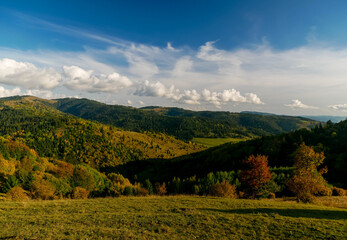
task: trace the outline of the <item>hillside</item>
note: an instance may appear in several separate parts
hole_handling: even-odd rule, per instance
[[[214,112],[210,111],[195,112],[178,108],[152,107],[147,107],[140,109],[116,105],[109,105],[86,99],[57,99],[53,105],[59,110],[89,120],[93,120],[125,129],[139,132],[146,131],[166,133],[180,139],[189,140],[195,137],[206,138],[223,138],[227,137],[244,138],[263,136],[287,132],[301,128],[311,128],[319,122],[299,117],[268,115],[258,115],[247,113]]]
[[[56,158],[73,164],[82,163],[86,163],[95,168],[112,166],[116,166],[131,161],[152,158],[170,158],[202,150],[202,146],[186,143],[161,133],[140,133],[127,131],[117,128],[99,123],[81,119],[61,112],[52,107],[53,101],[28,96],[26,97],[16,97],[0,99],[0,136],[8,136],[14,140],[20,140],[29,147],[33,149],[42,157]]]
[[[347,120],[336,124],[329,123],[324,126],[317,126],[311,130],[303,129],[288,133],[274,136],[269,136],[235,144],[228,143],[217,147],[211,148],[205,151],[165,161],[161,160],[152,160],[140,162],[133,162],[123,166],[121,172],[126,176],[132,177],[135,173],[139,179],[151,178],[155,181],[170,181],[174,176],[183,178],[195,175],[199,176],[203,176],[210,172],[237,170],[242,168],[242,161],[251,155],[261,154],[269,156],[269,164],[271,167],[292,166],[293,162],[293,154],[299,145],[303,142],[310,146],[314,146],[315,150],[319,152],[323,151],[326,157],[325,163],[329,169],[326,177],[329,183],[339,186],[347,187],[347,180],[346,176],[347,172]]]
[[[230,199],[223,198],[182,196],[169,197],[142,197],[104,198],[81,200],[30,201],[25,203],[7,202],[1,203],[0,228],[0,238],[5,239],[155,239],[344,239],[347,210],[339,208],[296,203],[286,201]]]

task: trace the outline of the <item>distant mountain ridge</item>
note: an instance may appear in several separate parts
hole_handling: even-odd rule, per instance
[[[320,122],[300,117],[265,115],[243,113],[201,111],[197,112],[174,107],[146,107],[138,109],[136,108],[117,105],[107,105],[96,101],[85,99],[76,99],[66,98],[64,99],[56,99],[53,105],[59,110],[85,119],[92,120],[122,128],[128,130],[140,132],[144,131],[161,132],[171,135],[184,140],[190,140],[195,137],[215,138],[226,137],[255,137],[282,133],[292,131],[301,128],[311,128]]]
[[[326,122],[331,121],[334,123],[335,123],[346,120],[347,118],[347,116],[338,116],[320,115],[304,115],[300,116],[297,116],[309,119],[310,119],[321,122]],[[286,116],[272,113],[268,113],[252,111],[243,111],[240,113],[245,113],[259,115],[265,115],[282,116]]]
[[[303,117],[318,121],[325,122],[332,121],[333,123],[337,123],[341,121],[343,121],[347,119],[347,116],[330,116],[326,115],[316,116],[312,116],[306,115],[308,116],[303,116]]]

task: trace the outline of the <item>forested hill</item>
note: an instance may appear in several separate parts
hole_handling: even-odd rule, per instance
[[[222,137],[255,137],[282,133],[303,128],[311,128],[319,122],[310,119],[299,117],[268,115],[258,115],[246,113],[215,112],[209,111],[196,112],[177,108],[155,107],[148,107],[140,109],[116,105],[107,105],[99,102],[86,99],[75,99],[67,98],[65,99],[57,99],[53,105],[59,110],[86,119],[92,120],[133,131],[142,132],[142,131],[161,132],[166,133],[180,139],[190,140],[194,137],[207,137],[211,138]]]
[[[127,176],[136,174],[139,179],[152,177],[154,181],[167,181],[173,178],[174,176],[183,178],[196,175],[203,176],[210,172],[223,171],[238,170],[242,168],[242,161],[252,154],[256,155],[259,154],[269,156],[269,165],[273,167],[288,166],[293,166],[293,154],[302,142],[309,146],[313,146],[317,152],[324,152],[326,158],[325,163],[328,167],[328,172],[326,176],[329,182],[338,186],[347,187],[347,120],[334,124],[330,122],[323,126],[319,125],[312,129],[303,129],[285,134],[264,137],[236,144],[232,144],[228,143],[205,151],[165,161],[160,160],[152,160],[140,162],[133,162],[124,166],[121,172]]]
[[[55,101],[41,99],[34,97],[27,96],[25,97],[13,97],[0,99],[0,135],[14,141],[20,142],[34,150],[42,157],[54,158],[74,164],[86,163],[95,168],[114,166],[131,161],[152,158],[170,158],[202,150],[204,148],[198,145],[187,143],[161,133],[140,133],[127,131],[111,126],[78,118],[69,114],[63,113],[52,107]]]

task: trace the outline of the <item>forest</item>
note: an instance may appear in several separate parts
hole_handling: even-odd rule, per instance
[[[238,143],[229,143],[209,149],[191,142],[179,140],[165,133],[148,131],[134,132],[124,130],[118,127],[84,119],[59,111],[55,106],[57,101],[28,97],[5,98],[0,100],[0,188],[1,196],[14,199],[21,198],[46,199],[117,196],[178,195],[176,194],[224,196],[235,198],[271,198],[283,196],[295,196],[301,201],[311,201],[314,196],[344,195],[346,186],[346,150],[347,122],[318,124],[311,129],[305,128],[276,135],[256,137],[252,140]],[[310,182],[316,187],[308,190],[304,183],[301,189],[295,189],[299,181]],[[301,159],[312,164],[303,168]],[[305,180],[304,176],[312,176]],[[164,111],[173,111],[171,108]]]
[[[138,109],[130,107],[115,105],[109,105],[86,99],[75,99],[67,98],[65,99],[59,99],[52,105],[57,109],[63,112],[72,114],[85,119],[92,120],[129,130],[138,132],[145,131],[166,133],[179,139],[186,140],[190,140],[195,137],[215,138],[222,137],[246,138],[276,134],[287,132],[301,128],[310,128],[319,122],[305,118],[285,116],[269,115],[263,115],[247,113],[214,112],[204,111],[197,112],[176,108],[154,107],[147,107]]]

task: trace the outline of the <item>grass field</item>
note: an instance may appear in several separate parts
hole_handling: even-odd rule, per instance
[[[207,147],[213,147],[226,143],[230,142],[235,143],[242,141],[250,140],[250,138],[194,138],[193,137],[192,142],[203,145]]]
[[[31,201],[27,202],[0,202],[0,239],[138,239],[345,239],[346,235],[347,209],[314,205],[308,205],[278,200],[245,200],[205,197],[175,196],[177,197],[132,197],[97,199],[79,200]]]

